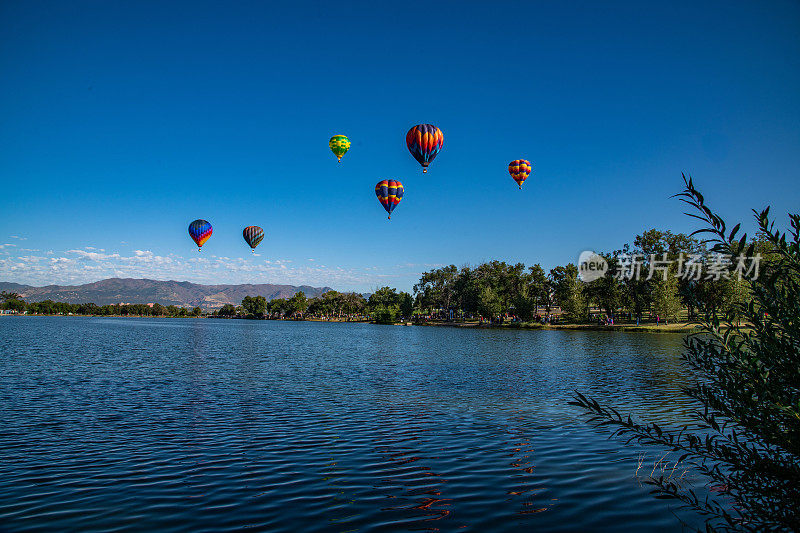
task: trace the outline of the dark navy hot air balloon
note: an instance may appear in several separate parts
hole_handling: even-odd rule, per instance
[[[404,188],[401,182],[394,180],[383,180],[378,182],[375,188],[376,195],[380,203],[389,214],[388,218],[391,219],[391,214],[394,209],[401,200],[404,193]]]
[[[443,135],[440,129],[433,125],[429,124],[421,124],[411,128],[408,132],[406,138],[407,146],[412,155],[423,167],[423,173],[427,173],[427,168],[442,148],[443,144]]]
[[[258,226],[248,226],[243,229],[243,238],[251,248],[252,253],[255,254],[255,249],[258,245],[264,238],[264,232],[262,228]]]
[[[198,246],[198,251],[200,251],[203,245],[210,237],[212,233],[212,225],[207,221],[202,219],[198,219],[190,223],[188,230],[191,237]]]

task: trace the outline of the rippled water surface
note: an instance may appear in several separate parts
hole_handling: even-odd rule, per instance
[[[506,331],[297,322],[55,317],[0,318],[0,530],[120,530],[419,531],[680,531],[670,503],[653,499],[634,477],[641,450],[607,438],[607,432],[588,426],[580,410],[566,404],[575,388],[652,420],[676,423],[689,408],[679,395],[681,336],[637,333],[561,331]],[[643,469],[650,470],[658,455],[649,449]]]

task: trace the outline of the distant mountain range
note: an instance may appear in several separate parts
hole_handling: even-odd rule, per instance
[[[163,305],[198,306],[207,309],[215,309],[227,304],[239,305],[245,296],[263,296],[268,300],[290,297],[302,290],[308,298],[315,297],[332,289],[328,287],[322,287],[264,284],[206,285],[187,282],[151,280],[147,279],[111,278],[92,283],[72,286],[53,285],[38,287],[7,282],[0,282],[0,291],[13,292],[18,293],[25,301],[34,302],[49,300],[73,303],[94,303],[98,305],[125,303],[159,303]]]

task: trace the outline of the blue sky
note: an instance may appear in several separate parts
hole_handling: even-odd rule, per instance
[[[7,0],[0,4],[0,173],[5,199],[0,222],[0,280],[34,284],[79,283],[115,276],[186,280],[209,283],[264,282],[304,283],[367,291],[386,284],[409,290],[421,271],[443,264],[471,264],[494,259],[551,267],[575,260],[582,249],[614,249],[649,227],[686,231],[696,228],[672,196],[681,189],[680,172],[691,173],[710,202],[728,218],[751,221],[750,208],[769,205],[781,216],[800,207],[800,4],[795,2],[569,3],[499,2],[49,2]],[[407,128],[426,121],[444,131],[444,149],[424,176],[404,145]],[[385,177],[403,181],[406,195],[389,222],[374,195],[374,184]],[[195,217],[210,220],[215,232],[199,256],[185,228]],[[509,160],[529,158],[535,170],[520,192],[506,171]],[[327,147],[328,137],[339,132],[350,137],[353,145],[339,166]],[[254,258],[240,235],[244,225],[261,225],[267,234]]]

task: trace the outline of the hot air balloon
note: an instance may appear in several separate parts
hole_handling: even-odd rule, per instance
[[[198,246],[198,251],[200,251],[203,245],[210,237],[212,233],[212,225],[207,221],[202,219],[198,219],[190,223],[188,230],[191,237]]]
[[[443,135],[440,129],[433,125],[429,124],[421,124],[411,128],[408,132],[406,138],[407,146],[412,155],[423,167],[423,173],[427,172],[427,168],[434,159],[441,149],[443,145]]]
[[[340,163],[343,155],[350,149],[351,143],[347,137],[343,135],[334,135],[329,141],[329,146],[331,150]]]
[[[258,226],[248,226],[243,229],[243,238],[251,248],[252,253],[255,254],[255,249],[258,245],[264,238],[264,232],[262,228]]]
[[[375,188],[375,192],[380,203],[389,214],[388,218],[391,219],[391,214],[394,209],[401,200],[404,193],[404,188],[401,182],[394,180],[383,180],[378,182]]]
[[[520,189],[522,185],[531,173],[532,167],[529,161],[525,160],[515,160],[509,163],[508,170],[511,176],[517,183]]]

